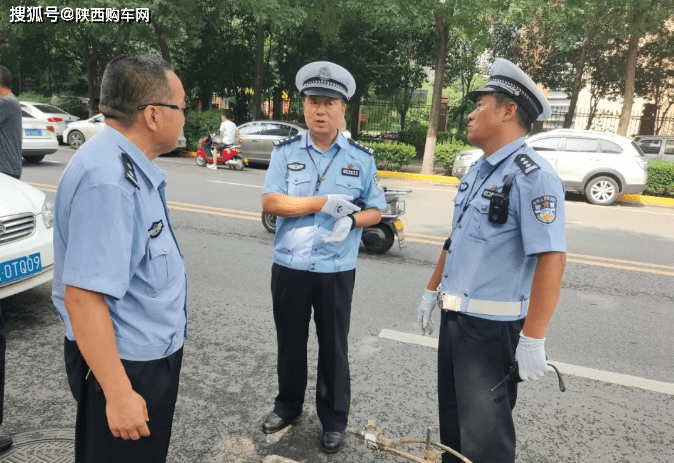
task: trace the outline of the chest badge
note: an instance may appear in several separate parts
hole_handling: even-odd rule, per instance
[[[163,229],[164,225],[162,220],[153,223],[151,227],[148,231],[151,238],[155,238],[159,236],[161,233]]]
[[[288,164],[287,167],[289,170],[296,171],[300,171],[305,169],[305,164],[297,163],[299,162],[293,162],[295,163]]]
[[[351,164],[349,168],[342,168],[342,175],[344,175],[354,177],[359,177],[360,173],[360,171],[352,168]]]
[[[532,200],[532,211],[537,221],[538,221],[544,224],[551,224],[556,219],[557,211],[557,197],[550,195],[544,195]]]
[[[466,182],[462,182],[459,187],[459,191],[463,192],[464,191],[468,188],[469,184]]]

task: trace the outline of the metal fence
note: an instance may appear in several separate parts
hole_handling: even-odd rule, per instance
[[[366,133],[399,132],[401,128],[401,119],[400,114],[392,100],[378,99],[365,99],[361,105],[360,130]],[[588,110],[576,110],[570,129],[585,129],[616,133],[618,128],[620,116],[619,112],[600,111],[593,114]],[[304,117],[301,97],[283,101],[282,119],[303,121]],[[417,100],[412,103],[407,113],[407,123],[412,119],[427,120],[432,106],[424,100]],[[660,135],[674,135],[674,117],[659,116],[654,123]],[[544,130],[562,128],[566,114],[566,109],[558,110],[553,110],[551,118],[544,122]],[[634,111],[631,116],[627,136],[632,137],[639,133],[643,116],[642,111]],[[449,107],[450,116],[447,120],[446,130],[460,126],[465,127],[465,122],[460,125],[458,120],[452,120],[451,115],[453,107]],[[269,100],[264,104],[269,117],[272,117],[273,103]],[[346,118],[349,122],[351,105],[347,109]]]

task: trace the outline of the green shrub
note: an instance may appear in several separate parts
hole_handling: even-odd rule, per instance
[[[402,133],[401,140],[405,143],[414,147],[419,155],[423,154],[423,151],[426,139],[428,128],[428,122],[412,121],[406,123],[405,131]]]
[[[445,142],[436,144],[435,149],[435,161],[442,163],[446,173],[451,173],[456,156],[459,152],[473,148],[469,145],[465,145],[460,139],[451,139]]]
[[[663,161],[653,161],[648,164],[648,179],[647,190],[650,192],[659,194],[672,195],[674,192],[674,163]]]
[[[24,91],[17,96],[17,100],[21,101],[51,104],[51,96],[44,96],[38,93],[31,91]]]
[[[58,99],[56,102],[55,106],[70,114],[78,117],[82,119],[88,119],[89,117],[87,109],[83,106],[79,99],[72,95],[58,95]]]
[[[221,123],[221,110],[217,109],[212,109],[199,113],[191,110],[186,119],[183,130],[187,141],[187,151],[196,151],[200,140],[205,136],[211,133],[217,132]]]
[[[363,145],[374,149],[374,155],[376,164],[378,169],[397,171],[399,171],[401,167],[408,164],[415,157],[416,153],[414,147],[403,143],[372,143],[364,142]]]

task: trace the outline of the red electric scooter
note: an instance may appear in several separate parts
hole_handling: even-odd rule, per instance
[[[197,151],[196,164],[203,167],[213,162],[213,157],[217,156],[218,165],[223,165],[235,170],[243,170],[248,163],[247,159],[240,155],[239,146],[236,145],[230,146],[223,144],[223,136],[218,134],[211,134],[201,139],[198,151]]]

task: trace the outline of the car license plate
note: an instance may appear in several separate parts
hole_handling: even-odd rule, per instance
[[[0,284],[4,284],[16,280],[23,278],[30,275],[40,273],[42,270],[42,266],[40,253],[35,253],[28,256],[7,261],[0,263]]]
[[[25,129],[25,132],[27,136],[42,136],[42,130],[40,129]]]

